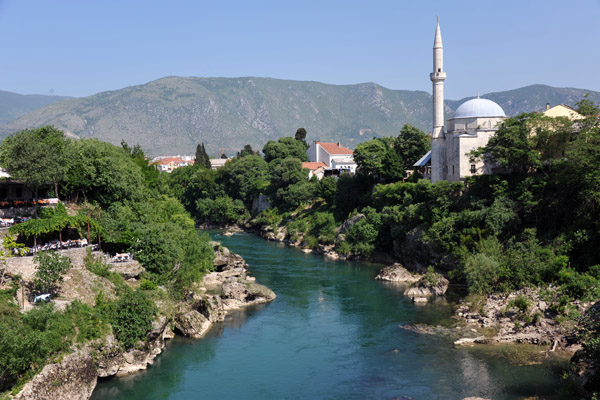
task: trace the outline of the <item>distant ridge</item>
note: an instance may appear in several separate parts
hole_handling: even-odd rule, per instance
[[[351,149],[361,142],[377,136],[397,135],[402,125],[409,123],[429,132],[431,124],[431,95],[422,91],[390,90],[374,83],[365,83],[353,85],[334,85],[312,82],[249,77],[233,78],[166,77],[145,84],[96,94],[90,97],[69,99],[43,107],[19,118],[0,128],[0,137],[21,129],[51,124],[79,137],[93,137],[116,144],[123,139],[130,144],[139,144],[149,155],[182,154],[193,154],[198,143],[203,142],[211,155],[216,155],[221,147],[231,154],[247,143],[260,150],[267,140],[293,135],[298,127],[305,127],[308,132],[307,140],[339,141]],[[511,91],[491,93],[482,96],[500,104],[508,115],[544,110],[546,102],[552,105],[562,103],[573,105],[589,92],[591,100],[600,101],[600,93],[582,89],[556,88],[543,85],[533,85]],[[446,100],[446,118],[450,118],[454,110],[467,98],[458,101]]]
[[[63,96],[41,95],[24,95],[0,90],[0,126],[8,123],[30,112],[50,104],[58,102],[70,98]]]

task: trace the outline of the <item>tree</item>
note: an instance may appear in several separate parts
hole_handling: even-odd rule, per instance
[[[354,160],[357,164],[361,174],[370,175],[378,177],[382,177],[386,171],[386,165],[385,161],[389,148],[383,140],[377,138],[357,145],[354,151]]]
[[[270,162],[275,159],[296,158],[301,161],[306,161],[307,157],[306,152],[306,147],[302,142],[290,137],[283,137],[276,142],[272,140],[268,141],[263,148],[264,157],[266,162]]]
[[[259,152],[252,149],[251,145],[247,144],[246,144],[241,151],[237,153],[237,158],[241,158],[250,155],[259,155]]]
[[[21,180],[34,191],[36,198],[41,188],[53,184],[56,197],[59,192],[59,183],[64,180],[66,171],[65,149],[67,142],[63,132],[51,126],[45,126],[41,128],[22,130],[6,138],[0,146],[0,161],[12,177]]]
[[[195,157],[195,165],[205,168],[209,169],[211,168],[210,159],[206,151],[203,143],[197,145]]]
[[[69,143],[66,177],[66,189],[70,192],[82,193],[85,200],[99,202],[101,206],[124,200],[138,202],[148,198],[149,192],[145,186],[145,180],[141,170],[131,157],[120,148],[111,144],[93,139],[81,139]]]
[[[265,190],[269,184],[269,169],[268,165],[263,158],[257,155],[249,155],[244,157],[234,159],[217,170],[217,183],[221,185],[229,196],[235,199],[239,199],[243,201],[247,208],[250,208],[253,200]]]
[[[419,129],[409,124],[405,124],[402,128],[398,137],[395,138],[393,145],[395,151],[400,157],[402,161],[402,166],[403,170],[410,170],[414,168],[413,165],[417,161],[430,150],[431,142],[429,136]]]
[[[154,165],[150,165],[149,161],[144,152],[138,143],[132,149],[123,139],[120,144],[125,151],[138,166],[140,168],[147,186],[154,189],[158,189],[160,185],[160,174],[158,170]]]
[[[303,143],[306,149],[309,147],[306,141],[307,132],[305,128],[298,128],[295,134],[295,140],[299,141]]]
[[[34,258],[34,261],[38,263],[35,273],[35,278],[33,283],[36,290],[41,293],[47,293],[53,291],[58,282],[62,282],[64,274],[67,272],[71,265],[71,261],[69,257],[62,256],[55,252],[38,252]]]
[[[542,166],[540,153],[535,147],[532,137],[532,127],[531,122],[538,117],[533,113],[528,114],[522,114],[505,120],[500,127],[494,136],[492,136],[486,146],[472,152],[470,156],[474,159],[482,158],[491,165],[522,175],[524,175]]]

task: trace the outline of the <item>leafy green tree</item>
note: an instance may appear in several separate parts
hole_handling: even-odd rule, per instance
[[[59,192],[59,184],[65,179],[66,168],[65,149],[67,142],[63,132],[51,126],[45,126],[41,128],[22,130],[6,138],[0,146],[0,160],[3,166],[13,178],[22,180],[25,184],[32,189],[37,197],[41,189],[52,184],[57,197]]]
[[[359,144],[354,151],[354,158],[359,167],[359,172],[364,175],[387,181],[396,181],[405,177],[405,169],[402,155],[396,150],[393,138],[387,137],[382,138],[378,138]]]
[[[241,158],[250,155],[259,155],[259,152],[252,149],[251,145],[247,144],[246,144],[241,151],[237,153],[237,158]]]
[[[314,195],[314,185],[308,182],[306,174],[302,167],[301,162],[296,158],[286,158],[284,159],[275,159],[269,165],[271,179],[267,190],[272,204],[283,207],[286,209],[298,206],[301,202]]]
[[[123,139],[121,142],[121,146],[125,151],[131,158],[140,169],[144,177],[145,182],[148,187],[154,189],[161,189],[161,185],[160,174],[158,170],[155,166],[149,164],[149,160],[138,143],[132,149]]]
[[[295,140],[299,141],[303,143],[306,149],[309,147],[306,141],[307,132],[305,128],[298,128],[295,134]]]
[[[48,293],[54,290],[58,282],[62,282],[64,274],[68,271],[71,266],[71,259],[54,252],[38,252],[34,258],[34,261],[38,264],[35,273],[35,278],[33,283],[36,290],[41,293]]]
[[[424,155],[430,150],[431,141],[429,136],[419,129],[409,124],[405,124],[401,129],[400,134],[394,140],[394,150],[402,161],[402,165],[403,171],[413,169],[413,165]]]
[[[360,173],[368,175],[372,175],[377,177],[381,177],[385,174],[386,170],[385,160],[389,149],[385,142],[379,139],[374,139],[357,145],[354,151],[353,157],[358,166]]]
[[[221,196],[214,199],[206,198],[196,200],[197,213],[196,213],[201,221],[218,224],[229,224],[242,222],[249,219],[250,215],[248,211],[241,200],[235,198],[235,200],[228,196]]]
[[[175,169],[168,177],[168,184],[171,190],[172,195],[181,201],[187,210],[193,214],[196,210],[196,199],[212,199],[226,194],[221,184],[216,181],[217,177],[220,173],[211,169],[198,168],[193,166],[189,166]]]
[[[323,177],[318,183],[318,187],[317,192],[319,197],[323,198],[328,206],[333,206],[337,189],[337,180],[333,177]],[[313,179],[317,179],[314,176]]]
[[[306,149],[305,144],[291,137],[283,137],[276,142],[270,139],[264,146],[262,150],[266,162],[270,162],[275,159],[296,158],[302,162],[307,160]]]
[[[134,291],[127,288],[116,302],[111,305],[109,317],[116,337],[125,349],[130,349],[140,340],[144,339],[148,332],[150,331],[152,322],[157,312],[157,308],[150,298],[142,291]]]
[[[541,167],[541,156],[532,137],[532,121],[538,117],[535,113],[523,114],[505,120],[494,136],[492,136],[486,146],[471,153],[473,158],[482,158],[491,165],[495,165],[507,171],[512,171],[521,175],[524,175]]]
[[[128,154],[118,147],[95,139],[82,139],[70,142],[68,151],[69,157],[66,174],[66,191],[74,193],[81,193],[86,201],[96,201],[102,206],[106,206],[118,201],[125,200],[139,202],[149,198],[149,191],[145,184],[145,180],[140,168]]]
[[[244,157],[235,159],[227,163],[217,171],[217,182],[222,185],[227,194],[234,199],[239,199],[243,201],[247,208],[250,208],[254,198],[263,193],[269,184],[269,167],[262,157],[255,155],[249,155]]]
[[[589,93],[586,93],[583,99],[574,104],[578,107],[576,109],[578,113],[585,117],[598,117],[600,114],[600,104],[596,103],[589,99]]]

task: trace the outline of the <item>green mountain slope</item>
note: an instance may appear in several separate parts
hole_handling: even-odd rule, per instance
[[[70,98],[68,97],[60,96],[38,95],[24,95],[0,90],[0,126],[8,123],[30,112],[50,104],[58,102]]]
[[[540,112],[545,110],[547,102],[552,106],[559,104],[565,104],[573,106],[588,93],[591,101],[600,102],[600,92],[596,92],[584,89],[568,88],[557,88],[539,84],[536,84],[517,89],[507,91],[488,93],[480,97],[492,100],[501,105],[507,116],[512,116],[527,112]],[[457,101],[447,100],[446,105],[454,110],[461,104],[474,97],[468,97]]]
[[[200,78],[166,77],[146,84],[97,94],[89,97],[66,100],[34,111],[4,126],[0,131],[3,135],[21,129],[51,124],[79,137],[93,137],[116,144],[123,139],[130,144],[140,144],[149,155],[194,154],[197,143],[204,142],[208,152],[213,156],[223,147],[230,155],[248,143],[259,149],[270,139],[293,135],[298,127],[305,127],[308,132],[307,140],[339,141],[350,147],[376,136],[396,135],[406,122],[428,131],[431,123],[431,97],[427,92],[415,91],[389,90],[374,83],[351,85],[330,85],[321,83],[259,78]],[[524,111],[541,110],[547,102],[573,104],[581,98],[586,91],[578,89],[559,89],[539,85],[507,92],[493,93],[483,96],[495,100],[511,115]],[[446,115],[449,116],[462,101],[447,101]],[[595,92],[591,98],[600,101],[600,93]]]

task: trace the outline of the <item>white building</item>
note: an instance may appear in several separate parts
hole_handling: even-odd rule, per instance
[[[318,180],[320,180],[324,177],[327,166],[324,162],[302,162],[302,167],[303,169],[307,169],[309,171],[308,175],[308,179],[310,179],[314,176],[317,176]]]
[[[496,103],[487,99],[476,98],[463,103],[455,112],[452,118],[447,121],[447,128],[444,130],[444,98],[443,91],[446,74],[443,69],[443,48],[440,28],[438,19],[433,48],[433,72],[429,75],[433,85],[433,122],[431,152],[418,161],[414,166],[428,168],[429,161],[431,166],[431,179],[433,183],[441,180],[456,181],[462,180],[466,177],[483,173],[489,173],[489,166],[485,165],[483,161],[471,162],[468,153],[473,150],[486,145],[506,116],[501,107]]]
[[[306,151],[309,162],[323,162],[326,166],[326,171],[333,172],[336,174],[346,171],[354,175],[357,165],[354,161],[352,150],[344,147],[339,143],[334,143],[315,141]]]

